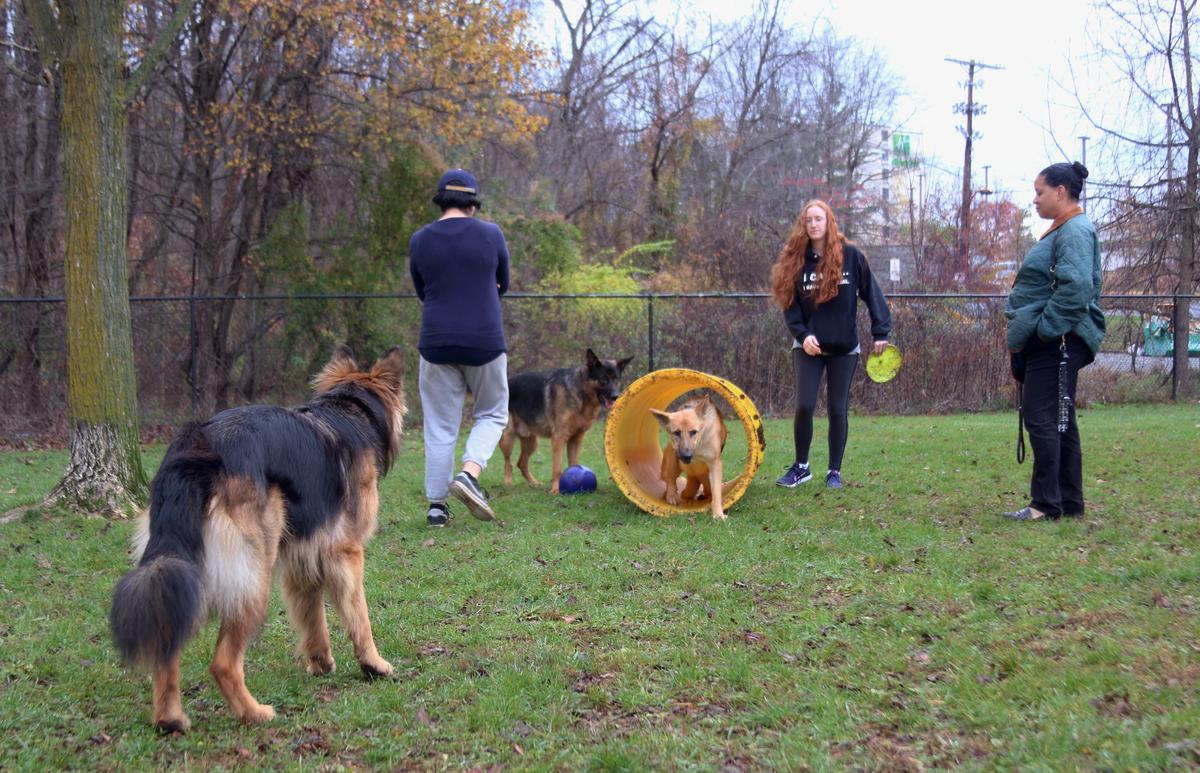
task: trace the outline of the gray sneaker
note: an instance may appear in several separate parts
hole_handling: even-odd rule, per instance
[[[453,478],[450,488],[451,493],[464,504],[475,518],[484,521],[494,521],[495,515],[488,502],[488,494],[469,473],[462,471]]]

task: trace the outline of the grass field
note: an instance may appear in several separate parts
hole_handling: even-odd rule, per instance
[[[583,461],[601,472],[597,494],[557,498],[527,487],[504,488],[497,458],[484,476],[502,520],[491,525],[474,521],[462,510],[444,531],[425,527],[418,431],[383,488],[379,533],[369,548],[367,586],[378,647],[397,669],[396,681],[364,682],[338,624],[332,625],[339,670],[328,678],[309,678],[291,660],[295,639],[275,597],[269,622],[247,658],[247,685],[280,715],[266,727],[244,727],[233,721],[206,670],[216,632],[211,625],[185,650],[184,705],[195,724],[187,736],[160,737],[151,729],[149,680],[119,665],[105,629],[109,593],[127,566],[128,523],[41,512],[0,527],[0,769],[217,769],[644,770],[1195,769],[1200,765],[1200,406],[1097,407],[1081,413],[1089,512],[1080,521],[1022,524],[1001,520],[998,511],[1023,505],[1030,467],[1013,460],[1013,414],[853,418],[842,492],[826,492],[819,479],[790,491],[771,484],[790,460],[790,421],[769,421],[767,463],[724,525],[704,517],[655,519],[628,506],[605,473],[599,425],[590,435]],[[0,511],[34,502],[55,482],[66,458],[59,451],[0,454]],[[822,423],[812,463],[824,464]],[[546,449],[534,460],[548,477]],[[146,451],[152,469],[163,450]]]

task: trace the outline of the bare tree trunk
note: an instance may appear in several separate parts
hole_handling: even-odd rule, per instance
[[[66,286],[68,333],[68,404],[71,416],[70,461],[64,477],[45,502],[91,512],[120,514],[147,497],[148,489],[140,455],[129,302],[127,292],[125,118],[121,41],[124,4],[121,0],[83,0],[77,3],[61,3],[59,23],[62,90],[61,114],[66,212]]]
[[[1200,124],[1195,94],[1195,63],[1192,58],[1191,39],[1192,7],[1180,3],[1183,91],[1177,98],[1175,104],[1187,135],[1187,162],[1181,210],[1182,221],[1177,294],[1188,295],[1192,292],[1195,281],[1197,213],[1197,205],[1200,200]],[[1186,398],[1190,395],[1189,349],[1190,317],[1190,298],[1175,303],[1174,324],[1175,329],[1174,360],[1176,398]]]
[[[1180,212],[1182,219],[1177,294],[1185,296],[1190,294],[1195,282],[1195,259],[1197,220],[1197,204],[1200,193],[1200,165],[1197,160],[1200,153],[1200,138],[1195,136],[1200,130],[1194,123],[1191,129],[1193,135],[1189,141],[1186,176]],[[1176,301],[1174,309],[1174,351],[1173,364],[1175,375],[1176,399],[1187,398],[1191,390],[1189,367],[1190,299],[1185,297]]]

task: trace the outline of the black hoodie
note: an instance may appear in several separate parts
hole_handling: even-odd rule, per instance
[[[802,343],[808,335],[814,335],[820,343],[822,353],[834,355],[852,353],[859,345],[857,331],[857,295],[865,302],[871,319],[871,330],[874,341],[886,340],[891,330],[891,319],[888,306],[882,292],[872,276],[869,264],[861,251],[852,244],[844,243],[842,247],[843,255],[843,274],[836,296],[817,307],[813,304],[820,276],[817,272],[818,257],[810,248],[805,257],[805,263],[797,281],[795,299],[784,314],[789,330],[798,342]]]

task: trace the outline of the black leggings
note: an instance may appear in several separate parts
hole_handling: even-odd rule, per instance
[[[797,401],[794,422],[795,461],[807,461],[813,434],[813,418],[822,371],[826,371],[829,457],[828,469],[840,470],[848,435],[848,407],[851,382],[859,361],[859,354],[809,356],[800,348],[793,348]]]

